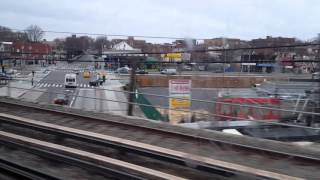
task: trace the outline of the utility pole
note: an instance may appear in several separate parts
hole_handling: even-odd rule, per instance
[[[135,58],[132,58],[131,61],[131,67],[130,78],[129,89],[128,87],[130,94],[129,92],[128,105],[127,114],[128,116],[132,116],[133,114],[133,107],[135,92],[134,92],[136,88],[136,73],[137,63]]]
[[[2,54],[0,56],[0,66],[1,64],[2,73],[4,73],[4,67],[3,63]]]

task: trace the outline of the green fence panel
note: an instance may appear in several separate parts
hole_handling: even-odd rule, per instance
[[[149,119],[161,121],[167,121],[158,110],[154,107],[152,105],[147,98],[145,98],[142,94],[138,94],[139,92],[140,91],[136,90],[135,98],[135,102],[138,103],[140,108],[147,118]],[[145,106],[146,105],[148,106]]]

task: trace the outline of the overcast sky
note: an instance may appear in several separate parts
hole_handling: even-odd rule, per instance
[[[18,29],[24,29],[31,24],[37,24],[44,30],[82,32],[114,34],[146,35],[151,36],[163,36],[186,37],[202,38],[217,37],[229,37],[245,39],[249,39],[263,37],[267,35],[278,36],[296,37],[305,40],[315,37],[320,31],[320,1],[316,0],[18,0],[0,0],[0,25]],[[51,39],[53,37],[62,35],[47,33],[47,38]]]

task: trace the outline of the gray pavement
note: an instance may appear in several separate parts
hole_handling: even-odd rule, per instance
[[[103,86],[97,87],[89,87],[90,78],[84,78],[82,74],[83,70],[87,69],[91,69],[93,73],[97,72],[101,72],[104,70],[94,70],[94,63],[90,62],[83,62],[79,61],[71,63],[65,62],[59,62],[56,66],[50,67],[50,72],[45,76],[41,79],[35,79],[35,83],[33,87],[30,85],[31,90],[24,93],[20,98],[34,102],[47,103],[51,104],[59,93],[68,94],[69,98],[69,102],[67,106],[74,108],[99,112],[110,112],[116,114],[126,114],[127,103],[119,103],[122,102],[128,102],[125,94],[119,92],[109,91],[110,90],[120,90],[123,85],[114,75],[109,73],[107,76],[107,80]],[[80,70],[80,74],[77,77],[77,88],[64,88],[64,78],[66,73],[71,73],[75,69]],[[83,55],[86,57],[81,57],[78,59],[87,60],[89,59],[94,60],[93,56],[89,55]],[[36,72],[36,76],[41,74],[41,72]],[[93,74],[91,78],[95,77]]]

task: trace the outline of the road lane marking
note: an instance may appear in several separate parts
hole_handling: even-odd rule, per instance
[[[75,100],[76,95],[75,97],[74,95],[70,103],[69,107],[71,108]]]
[[[43,87],[47,87],[48,84],[46,82],[43,86]]]

